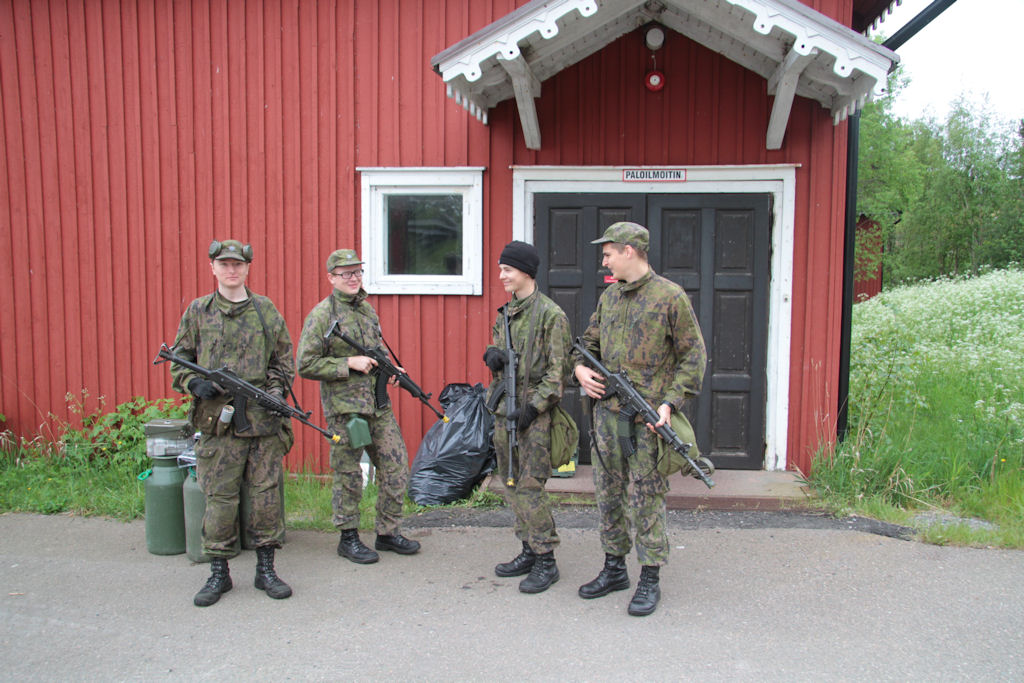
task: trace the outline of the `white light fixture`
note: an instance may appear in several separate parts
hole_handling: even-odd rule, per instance
[[[664,32],[659,27],[653,27],[648,29],[645,36],[645,41],[646,45],[651,51],[655,51],[659,49],[663,46],[665,37]]]

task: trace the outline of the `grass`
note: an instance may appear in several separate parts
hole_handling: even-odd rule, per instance
[[[821,447],[808,481],[827,506],[837,511],[851,511],[905,524],[924,512],[947,511],[925,527],[920,538],[933,543],[1024,548],[1024,407],[1021,390],[1024,385],[1024,272],[1012,269],[991,272],[973,279],[947,279],[897,288],[854,307],[851,351],[850,428],[846,441],[835,448]],[[972,528],[956,518],[986,520],[993,528]]]
[[[333,531],[331,500],[331,477],[327,476],[304,473],[288,477],[285,489],[286,522],[288,528]],[[469,498],[442,506],[421,506],[406,497],[403,507],[403,514],[407,517],[438,508],[495,508],[504,505],[501,496],[479,487],[472,492]],[[360,503],[360,529],[365,530],[374,529],[377,486],[371,481],[364,486],[363,498]]]
[[[102,398],[95,413],[84,414],[81,408],[87,398],[68,395],[71,412],[78,415],[80,424],[76,425],[51,419],[56,437],[48,439],[38,436],[30,440],[6,431],[0,432],[0,512],[69,513],[86,516],[104,516],[128,521],[144,517],[145,507],[145,484],[137,477],[151,466],[146,451],[144,425],[157,418],[183,418],[188,406],[167,400],[149,402],[140,397],[120,405],[110,412],[104,412]],[[331,501],[331,478],[305,473],[288,477],[285,486],[286,523],[288,528],[333,531]],[[360,507],[360,529],[369,530],[374,527],[377,487],[371,482],[365,487]],[[451,503],[451,507],[498,507],[503,503],[497,494],[478,489],[467,500]],[[403,512],[408,516],[430,509],[406,499]]]

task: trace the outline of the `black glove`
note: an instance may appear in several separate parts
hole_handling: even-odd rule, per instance
[[[485,352],[483,359],[484,362],[493,373],[499,373],[504,369],[506,362],[506,354],[497,348],[489,347]]]
[[[203,399],[211,399],[217,396],[221,393],[213,382],[205,379],[195,378],[188,383],[188,388],[191,393],[198,398]]]
[[[522,410],[518,416],[517,423],[517,429],[520,431],[525,431],[532,422],[536,419],[539,414],[536,408],[529,404],[527,404]]]

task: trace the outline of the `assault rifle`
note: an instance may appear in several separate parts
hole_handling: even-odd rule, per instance
[[[308,421],[311,413],[292,406],[286,402],[240,378],[226,368],[211,370],[177,355],[166,344],[162,344],[153,364],[157,365],[167,362],[175,363],[192,370],[213,382],[222,392],[233,395],[234,412],[232,418],[236,432],[243,433],[253,428],[246,415],[247,403],[251,400],[266,409],[284,417],[292,418],[318,431],[335,444],[340,441],[340,437]]]
[[[668,423],[660,426],[655,426],[660,417],[656,410],[643,398],[624,373],[613,373],[585,348],[581,338],[577,337],[573,344],[573,348],[578,351],[594,370],[603,375],[607,388],[604,398],[617,394],[620,400],[619,419],[619,442],[624,454],[628,457],[635,453],[636,447],[631,435],[634,418],[640,413],[643,420],[651,426],[659,436],[684,458],[693,470],[693,476],[702,480],[710,489],[715,484],[701,466],[690,457],[689,452],[692,444],[684,443]]]
[[[507,304],[499,309],[503,314],[505,343],[507,356],[503,371],[503,377],[492,396],[491,403],[488,407],[493,411],[504,393],[506,400],[506,412],[505,423],[508,436],[508,478],[506,484],[510,488],[515,486],[515,475],[513,467],[513,456],[518,453],[518,422],[516,381],[519,358],[512,344],[510,325],[509,305]]]
[[[323,337],[327,339],[334,333],[361,354],[373,359],[378,364],[373,372],[376,376],[375,385],[375,404],[378,409],[387,405],[387,383],[393,377],[397,377],[399,386],[426,405],[440,419],[444,422],[449,422],[449,418],[435,408],[428,402],[433,394],[426,393],[404,372],[391,362],[388,352],[381,348],[371,349],[361,344],[341,331],[336,319]]]

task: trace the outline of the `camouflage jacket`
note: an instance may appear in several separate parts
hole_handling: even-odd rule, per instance
[[[254,294],[246,288],[249,298],[241,303],[230,302],[217,292],[195,299],[187,308],[180,322],[174,345],[177,354],[211,370],[226,368],[244,380],[271,393],[286,397],[294,377],[294,364],[291,339],[283,318],[269,298]],[[279,433],[282,418],[250,402],[245,413],[254,428],[239,436],[264,436]],[[174,390],[187,394],[189,382],[202,376],[185,367],[171,363],[171,372]],[[200,400],[195,398],[194,404],[197,409]]]
[[[311,310],[304,323],[298,346],[298,372],[301,377],[320,381],[322,406],[326,417],[330,418],[349,413],[371,415],[376,412],[374,394],[375,375],[350,372],[346,358],[359,355],[358,351],[341,340],[337,334],[324,338],[334,321],[338,321],[338,329],[370,349],[383,345],[379,319],[371,304],[366,301],[367,293],[361,289],[356,295],[346,295],[335,290]]]
[[[601,296],[583,337],[583,344],[613,372],[624,372],[637,389],[655,408],[662,403],[669,403],[676,412],[683,410],[684,402],[700,392],[706,365],[705,345],[688,296],[680,286],[652,271],[633,283],[618,282],[609,286]],[[617,398],[611,397],[608,408],[618,411]],[[574,352],[574,366],[584,363],[579,353]]]
[[[541,413],[548,411],[560,401],[568,378],[571,345],[569,324],[565,313],[557,304],[538,290],[524,299],[514,299],[509,303],[512,344],[518,355],[520,366],[517,373],[517,398],[520,406],[530,404]],[[504,317],[500,310],[492,330],[492,343],[489,347],[505,351]],[[530,372],[528,377],[524,366],[528,352],[526,346],[533,307],[538,307],[534,333]],[[494,373],[488,395],[493,394],[502,378],[502,373]],[[506,401],[501,399],[495,412],[500,416],[506,415]]]

